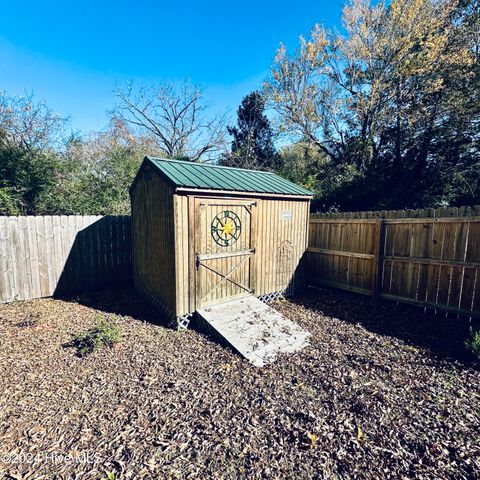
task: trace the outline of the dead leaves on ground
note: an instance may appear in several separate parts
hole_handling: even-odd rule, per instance
[[[375,306],[359,297],[316,290],[295,302],[279,302],[275,307],[313,333],[310,347],[296,354],[283,356],[273,365],[260,370],[195,331],[178,333],[152,323],[158,316],[131,292],[109,292],[81,297],[76,301],[44,300],[0,306],[0,365],[2,373],[0,377],[0,472],[7,478],[107,478],[107,473],[114,479],[159,478],[454,478],[463,479],[479,477],[480,373],[477,366],[460,363],[443,354],[443,340],[431,337],[432,349],[413,338],[406,325],[425,320],[419,311]],[[83,359],[60,346],[74,334],[92,327],[98,314],[116,316],[125,336],[117,348],[98,351]],[[34,461],[14,462],[21,455]]]

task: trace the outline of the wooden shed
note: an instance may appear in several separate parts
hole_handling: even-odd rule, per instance
[[[158,304],[169,317],[176,320],[181,327],[187,325],[192,313],[201,308],[250,295],[266,299],[292,293],[296,271],[307,246],[307,233],[311,192],[272,173],[181,161],[145,157],[130,190],[132,215],[133,273],[136,288]]]

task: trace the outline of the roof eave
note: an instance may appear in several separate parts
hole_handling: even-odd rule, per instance
[[[306,194],[281,193],[263,192],[252,192],[236,190],[204,189],[206,188],[180,187],[175,187],[175,193],[179,193],[186,194],[190,193],[193,194],[205,194],[224,195],[256,197],[284,198],[288,198],[302,200],[310,200],[313,198],[313,194],[308,195]]]

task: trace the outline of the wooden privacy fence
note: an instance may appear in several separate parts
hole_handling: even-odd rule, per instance
[[[480,206],[471,208],[404,211],[360,212],[336,214],[311,214],[309,225],[309,242],[304,264],[306,277],[310,283],[322,284],[389,299],[473,316],[480,317]],[[126,283],[131,279],[131,236],[129,216],[28,216],[24,217],[0,217],[0,302],[5,302],[81,292]]]
[[[480,206],[470,208],[429,209],[413,211],[363,212],[335,214],[312,214],[309,223],[309,243],[306,260],[306,278],[312,283],[322,284],[389,299],[468,315],[474,317],[480,317]]]
[[[15,300],[24,300],[62,294],[82,292],[125,282],[130,279],[131,261],[130,216],[20,216],[18,217],[0,217],[0,302],[7,302]]]

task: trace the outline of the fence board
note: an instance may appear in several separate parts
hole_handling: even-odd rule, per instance
[[[372,212],[349,212],[332,214],[313,214],[310,219],[309,246],[307,250],[306,273],[308,281],[356,291],[362,293],[473,316],[480,316],[480,206],[471,207]]]
[[[29,259],[29,263],[28,267],[31,273],[31,295],[33,298],[37,298],[41,296],[41,286],[40,277],[39,258],[35,217],[26,217],[27,229],[27,250]]]
[[[36,239],[38,256],[39,286],[40,290],[39,297],[47,297],[50,293],[47,263],[47,257],[45,237],[45,226],[44,217],[40,216],[30,218],[34,218],[36,226]]]
[[[129,282],[131,270],[130,216],[107,217],[97,216],[28,216],[26,217],[0,217],[0,302],[6,302],[44,297],[59,294],[71,294]]]
[[[8,220],[5,216],[0,219],[0,257],[1,279],[1,284],[0,301],[4,301],[12,296],[12,292],[14,292],[14,287],[12,283],[11,266],[9,260],[9,239]]]

